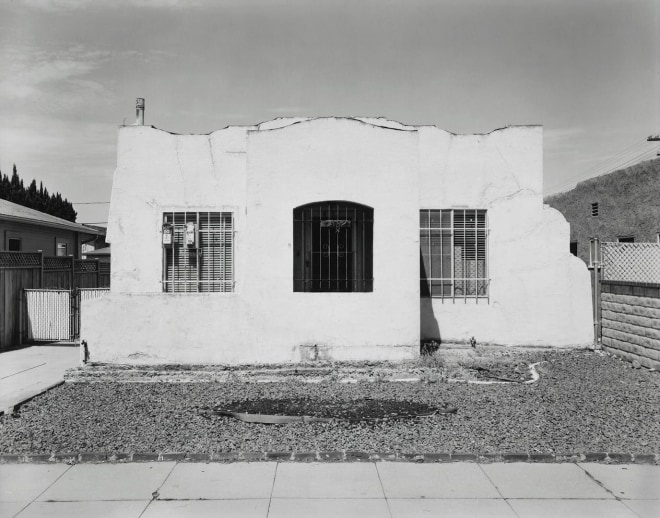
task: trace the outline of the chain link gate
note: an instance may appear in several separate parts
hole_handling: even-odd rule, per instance
[[[26,316],[25,323],[28,341],[67,341],[79,339],[80,330],[81,314],[84,301],[95,298],[109,292],[109,288],[79,288],[74,290],[58,289],[25,289],[25,302]]]

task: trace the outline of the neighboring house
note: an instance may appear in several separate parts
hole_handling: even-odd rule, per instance
[[[571,230],[570,242],[571,252],[587,262],[589,261],[589,241],[594,238],[609,242],[660,242],[660,158],[656,158],[604,175],[581,182],[572,190],[546,197],[546,203],[560,211],[570,224]]]
[[[72,256],[77,259],[81,258],[82,247],[86,245],[92,246],[96,243],[104,243],[105,230],[76,223],[7,201],[0,199],[0,251],[34,252],[42,251],[45,256]]]
[[[316,119],[280,119],[249,127],[230,127],[204,135],[179,135],[142,125],[120,127],[107,239],[112,243],[112,287],[109,296],[86,302],[81,331],[92,361],[124,363],[267,363],[321,359],[344,360],[391,360],[416,357],[423,339],[502,344],[573,346],[592,343],[590,281],[586,266],[568,252],[569,226],[560,213],[542,203],[542,127],[534,126],[507,127],[482,135],[455,135],[432,126],[414,127],[378,118],[320,118]]]
[[[84,255],[86,259],[98,259],[102,263],[111,263],[111,249],[109,245],[105,247],[85,252]]]

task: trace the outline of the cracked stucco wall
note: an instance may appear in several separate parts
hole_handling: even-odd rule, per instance
[[[542,133],[540,127],[512,127],[482,135],[456,135],[431,127],[414,127],[380,119],[325,118],[321,119],[279,119],[251,127],[231,127],[205,135],[177,135],[146,126],[121,127],[119,132],[118,161],[112,191],[108,236],[113,248],[111,295],[87,303],[80,336],[87,341],[92,361],[127,363],[264,363],[300,361],[307,347],[317,343],[332,359],[402,359],[416,355],[420,337],[440,338],[445,341],[470,339],[507,344],[577,345],[591,340],[589,275],[583,264],[568,253],[568,226],[559,213],[542,205]],[[331,199],[358,202],[374,208],[374,291],[370,293],[294,293],[292,289],[292,210],[301,204]],[[484,208],[488,210],[491,293],[490,303],[419,301],[419,208]],[[235,293],[198,294],[162,294],[162,264],[161,227],[163,212],[187,210],[233,211],[235,220]]]
[[[435,128],[420,128],[421,156],[420,207],[429,209],[462,208],[486,209],[488,213],[488,250],[490,286],[490,301],[459,300],[455,301],[436,299],[422,301],[421,337],[448,341],[468,341],[473,335],[478,342],[525,345],[582,346],[593,341],[591,290],[588,271],[582,263],[569,253],[569,226],[559,212],[543,204],[542,128],[538,126],[516,126],[498,130],[485,135],[454,135]]]
[[[137,362],[201,362],[233,363],[298,361],[308,345],[319,344],[335,359],[397,359],[414,357],[419,344],[419,261],[418,216],[419,140],[414,128],[402,131],[351,119],[331,118],[272,123],[250,128],[229,128],[207,135],[174,135],[148,127],[120,128],[118,160],[111,204],[109,237],[113,246],[112,295],[86,309],[87,320],[98,325],[84,324],[82,334],[87,341],[92,361]],[[374,229],[374,291],[370,293],[293,293],[293,209],[299,205],[324,200],[348,200],[373,207],[378,222]],[[166,295],[161,293],[162,258],[161,233],[162,212],[172,210],[233,210],[235,217],[235,293]],[[132,337],[130,341],[117,340],[118,333],[108,322],[122,322],[121,335]]]

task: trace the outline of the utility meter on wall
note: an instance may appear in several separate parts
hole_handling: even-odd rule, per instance
[[[164,223],[162,227],[162,242],[164,246],[171,246],[173,239],[173,226],[168,223]]]
[[[190,247],[194,247],[196,243],[196,232],[195,223],[191,222],[187,222],[185,230],[185,244]]]

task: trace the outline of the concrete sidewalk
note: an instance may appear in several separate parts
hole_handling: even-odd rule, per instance
[[[37,395],[62,382],[65,371],[78,365],[80,361],[79,347],[75,345],[41,345],[28,347],[0,353],[0,411],[10,413],[16,405]]]
[[[221,516],[244,517],[340,517],[408,518],[426,516],[527,518],[534,517],[654,518],[660,516],[660,466],[642,465],[496,463],[492,464],[460,463],[419,464],[394,462],[332,463],[192,463],[159,462],[153,463],[97,464],[0,464],[0,516],[39,517],[93,516],[97,518],[112,516],[129,518]]]

